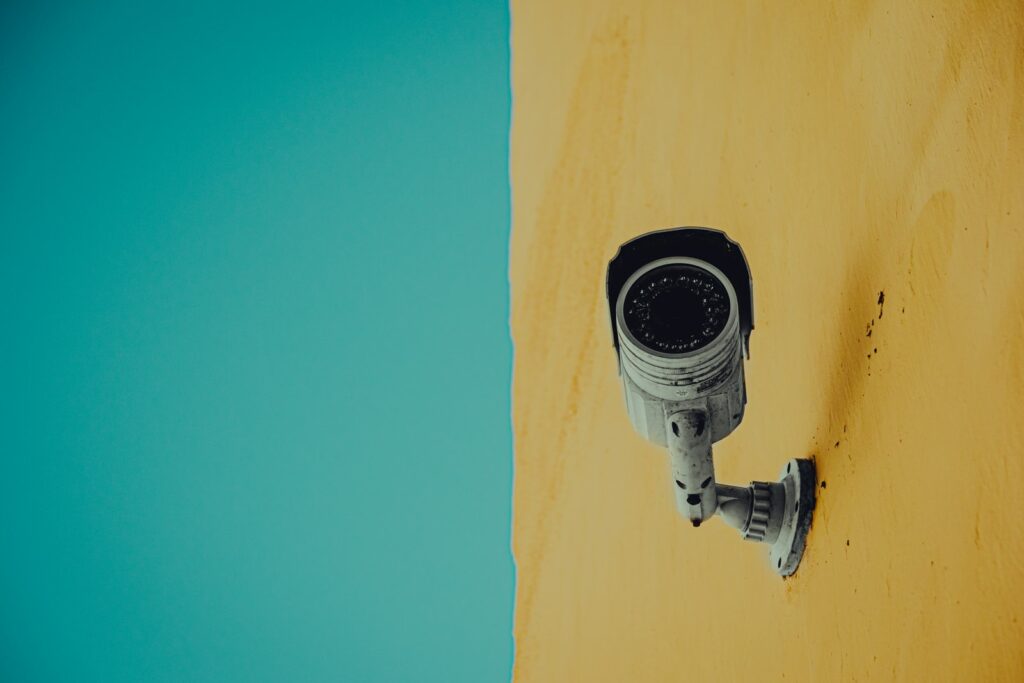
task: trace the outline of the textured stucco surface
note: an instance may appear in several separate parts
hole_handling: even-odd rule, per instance
[[[514,547],[517,570],[516,682],[726,680],[1024,680],[1024,168],[1024,5],[1010,2],[772,3],[517,1],[512,2],[514,93],[512,163],[514,219],[511,256],[515,446]],[[650,229],[690,224],[720,227],[743,245],[753,271],[756,315],[745,422],[715,449],[718,480],[732,484],[775,477],[786,458],[815,456],[823,484],[804,562],[795,578],[783,582],[768,568],[764,548],[742,541],[719,520],[694,530],[675,512],[665,454],[635,435],[626,416],[611,345],[602,287],[605,265],[622,241]]]

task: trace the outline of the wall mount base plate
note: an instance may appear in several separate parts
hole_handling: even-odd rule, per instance
[[[778,481],[785,487],[785,504],[779,536],[770,548],[769,556],[772,568],[783,577],[791,576],[797,569],[801,561],[811,523],[816,500],[816,468],[814,462],[808,459],[791,459],[783,468]]]

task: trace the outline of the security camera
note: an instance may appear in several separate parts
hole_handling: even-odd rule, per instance
[[[815,504],[816,480],[814,462],[802,458],[786,462],[778,482],[752,482],[747,488],[716,483],[711,445],[732,433],[742,421],[747,400],[743,356],[749,359],[750,337],[754,324],[751,275],[741,247],[719,230],[689,227],[646,233],[622,245],[607,269],[607,291],[613,339],[629,417],[636,431],[652,442],[668,449],[677,509],[695,528],[716,514],[748,540],[768,543],[771,566],[784,577],[793,574],[800,563]]]

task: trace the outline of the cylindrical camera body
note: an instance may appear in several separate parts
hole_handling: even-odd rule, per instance
[[[635,429],[655,444],[667,446],[666,415],[685,409],[703,409],[707,413],[712,442],[720,440],[733,431],[742,419],[746,399],[743,369],[743,344],[736,291],[729,279],[715,266],[700,259],[684,256],[672,256],[651,261],[638,269],[624,282],[615,304],[615,321],[618,332],[621,372],[628,411]]]

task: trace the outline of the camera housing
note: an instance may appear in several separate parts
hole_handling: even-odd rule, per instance
[[[607,270],[607,293],[613,338],[629,417],[636,431],[653,443],[668,448],[677,509],[695,528],[717,513],[747,539],[771,544],[771,565],[783,576],[794,573],[800,562],[814,506],[815,474],[813,462],[796,458],[786,464],[779,482],[753,482],[746,488],[716,483],[711,445],[731,434],[742,421],[747,399],[743,356],[749,359],[750,336],[754,326],[752,279],[742,248],[720,231],[696,226],[649,232],[622,245]]]

